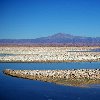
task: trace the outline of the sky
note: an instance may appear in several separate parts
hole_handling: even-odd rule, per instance
[[[100,0],[0,0],[0,39],[33,39],[35,38],[49,36],[60,32],[64,33],[69,34],[80,36],[99,37],[100,37]]]

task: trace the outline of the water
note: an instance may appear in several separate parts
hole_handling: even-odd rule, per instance
[[[72,50],[66,52],[100,52],[100,48],[96,48],[94,49],[86,50],[82,51],[84,50],[80,50],[76,51],[78,50],[72,51],[74,50],[70,51]]]
[[[92,52],[100,52],[100,48],[95,48],[97,49],[91,49]]]
[[[51,83],[44,82],[40,81],[36,81],[24,79],[8,76],[2,73],[2,70],[7,68],[16,69],[52,69],[69,69],[88,68],[92,68],[90,69],[97,68],[95,69],[100,68],[100,62],[84,62],[80,63],[0,63],[0,100],[100,100],[100,85],[91,85],[91,88],[87,88],[73,87],[68,86],[58,85]]]
[[[15,56],[15,54],[0,54],[0,56]]]

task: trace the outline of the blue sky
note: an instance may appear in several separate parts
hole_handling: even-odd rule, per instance
[[[0,39],[13,39],[13,38],[17,39],[26,38],[30,39],[40,37],[42,37],[55,34],[61,32],[69,34],[83,36],[100,37],[100,0],[0,0]]]

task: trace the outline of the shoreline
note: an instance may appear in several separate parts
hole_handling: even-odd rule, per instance
[[[86,60],[88,61],[84,60],[79,60],[75,61],[77,60],[64,61],[59,61],[55,60],[57,61],[51,60],[53,61],[0,61],[0,63],[73,63],[77,62],[75,63],[80,62],[91,62],[89,63],[94,62],[100,62],[100,60]]]
[[[75,86],[82,87],[86,85],[96,84],[100,84],[100,69],[79,69],[63,70],[16,70],[6,69],[2,71],[4,72],[3,73],[7,75],[9,75],[15,77],[22,78],[26,79],[37,80],[45,82],[50,82],[52,83],[66,85],[71,86]]]

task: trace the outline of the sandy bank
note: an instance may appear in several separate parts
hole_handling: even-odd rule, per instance
[[[48,82],[52,82],[58,84],[68,85],[75,86],[79,86],[91,84],[100,84],[100,69],[80,69],[74,70],[76,69],[70,70],[15,70],[7,69],[3,71],[5,74],[21,78],[31,79],[34,80],[38,80]]]

